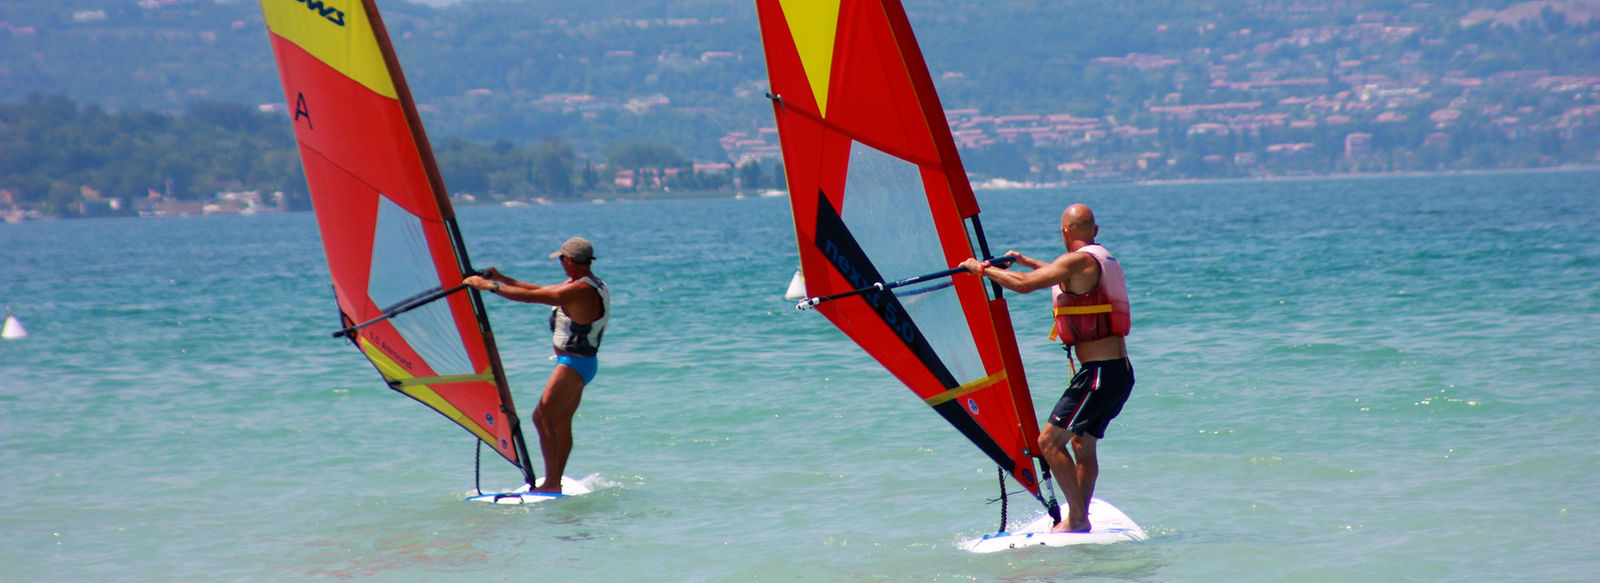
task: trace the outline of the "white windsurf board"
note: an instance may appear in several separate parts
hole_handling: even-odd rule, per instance
[[[1110,544],[1119,542],[1148,540],[1148,536],[1143,529],[1119,509],[1102,499],[1094,498],[1089,506],[1089,514],[1092,530],[1086,533],[1051,533],[1052,519],[1047,513],[1013,531],[999,533],[965,541],[960,544],[962,549],[977,553],[987,553],[1031,547],[1059,547],[1086,544]]]
[[[529,486],[525,484],[514,490],[503,492],[488,492],[468,497],[464,500],[497,504],[517,505],[537,503],[553,499],[579,496],[593,492],[594,488],[586,480],[582,481],[564,475],[561,480],[561,493],[529,493]],[[542,486],[546,478],[537,478],[536,482]]]

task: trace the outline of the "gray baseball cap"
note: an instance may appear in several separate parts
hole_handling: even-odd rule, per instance
[[[558,251],[554,252],[549,255],[550,258],[557,258],[564,255],[578,263],[588,263],[595,259],[593,245],[585,239],[580,237],[573,237],[564,242]]]

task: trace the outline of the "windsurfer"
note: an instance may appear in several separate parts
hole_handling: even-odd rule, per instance
[[[1132,327],[1128,298],[1120,264],[1107,250],[1094,242],[1098,231],[1091,209],[1082,203],[1067,206],[1061,217],[1061,232],[1067,252],[1048,263],[1010,250],[1007,255],[1015,258],[1015,264],[1031,269],[1027,272],[1013,272],[970,258],[960,264],[970,272],[986,277],[1007,289],[1023,294],[1051,287],[1057,331],[1069,350],[1075,352],[1082,364],[1041,431],[1039,445],[1042,455],[1059,482],[1068,504],[1067,516],[1051,530],[1058,532],[1089,532],[1092,527],[1087,513],[1098,476],[1097,444],[1110,421],[1119,414],[1135,382],[1124,339]]]
[[[573,446],[571,425],[585,386],[593,380],[598,368],[597,353],[609,316],[609,292],[605,284],[592,273],[590,265],[595,258],[592,244],[583,238],[575,237],[568,240],[549,257],[558,259],[568,279],[560,284],[540,285],[518,281],[490,268],[480,276],[467,276],[463,284],[518,302],[553,305],[550,321],[557,364],[549,378],[532,416],[539,438],[545,469],[545,481],[538,487],[530,486],[531,492],[560,493],[561,478]]]

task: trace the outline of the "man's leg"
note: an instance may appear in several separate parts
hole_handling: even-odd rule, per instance
[[[573,447],[572,432],[572,419],[580,403],[584,382],[580,374],[567,365],[558,364],[552,372],[539,402],[533,413],[533,421],[540,440],[540,448],[545,468],[545,484],[531,491],[550,493],[560,493],[560,484],[566,463]]]
[[[1090,527],[1087,517],[1088,508],[1093,496],[1098,474],[1097,445],[1098,439],[1088,433],[1074,434],[1070,440],[1076,467],[1076,480],[1079,492],[1079,499],[1073,502],[1083,509],[1083,530],[1088,531]]]
[[[1052,532],[1088,532],[1091,527],[1087,514],[1088,499],[1084,494],[1080,482],[1080,469],[1066,449],[1069,438],[1076,442],[1075,436],[1065,429],[1048,423],[1043,426],[1039,439],[1040,450],[1061,488],[1067,502],[1068,510],[1063,520],[1052,528]]]

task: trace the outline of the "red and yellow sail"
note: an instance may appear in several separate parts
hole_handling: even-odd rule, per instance
[[[902,6],[895,0],[756,0],[802,267],[809,296],[825,296],[952,267],[967,258],[986,256],[977,202],[968,182],[936,92]],[[1033,459],[1038,428],[1004,298],[977,276],[961,273],[932,283],[864,294],[822,303],[817,309],[1031,492],[1041,493]]]
[[[260,0],[284,88],[340,311],[347,326],[379,318],[385,308],[416,296],[458,285],[470,268],[449,200],[411,97],[373,0]],[[391,387],[437,410],[489,445],[529,476],[526,449],[480,297],[468,289],[360,329],[351,338]]]

